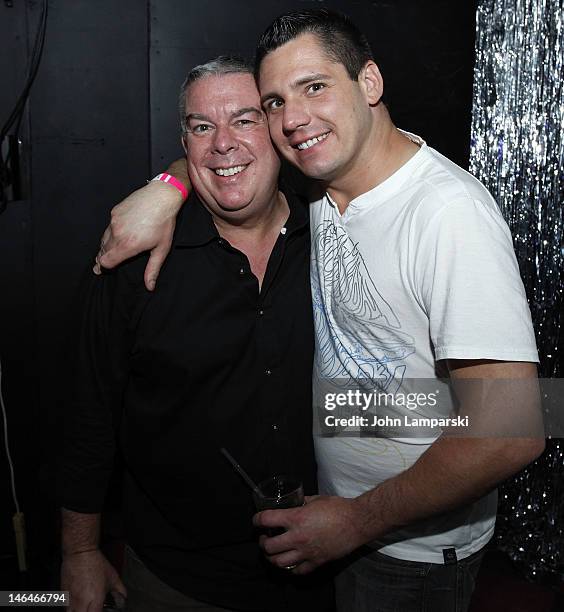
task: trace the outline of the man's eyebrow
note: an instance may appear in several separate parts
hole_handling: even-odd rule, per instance
[[[327,80],[332,78],[331,76],[323,73],[317,73],[305,76],[297,80],[292,84],[292,88],[296,88],[311,82],[321,80]]]
[[[245,107],[235,111],[231,114],[231,118],[236,118],[248,113],[255,113],[262,116],[262,110],[256,107]],[[206,121],[210,123],[214,123],[208,116],[198,113],[191,113],[186,116],[186,123],[193,119],[194,120]]]
[[[262,110],[256,107],[244,107],[234,112],[231,116],[232,118],[236,118],[249,113],[254,113],[259,115],[262,116]]]
[[[212,123],[211,119],[205,115],[197,113],[191,113],[187,115],[186,116],[186,122],[188,122],[193,119],[197,120],[206,121],[210,123]]]
[[[295,89],[312,82],[320,80],[327,80],[332,78],[331,75],[326,74],[322,73],[313,73],[305,76],[298,79],[291,84],[291,88]],[[279,97],[279,94],[275,92],[269,92],[261,97],[261,104],[263,104],[269,99]]]

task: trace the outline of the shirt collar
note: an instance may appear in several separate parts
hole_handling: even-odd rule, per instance
[[[307,201],[288,185],[285,181],[281,181],[278,188],[284,193],[290,210],[290,215],[285,225],[287,233],[292,233],[303,228],[308,228],[309,222],[309,205]]]
[[[219,234],[212,219],[211,215],[200,201],[193,190],[182,208],[178,216],[173,243],[174,247],[191,247],[202,246],[210,242],[215,239],[219,238]]]
[[[203,246],[220,237],[211,215],[193,191],[180,212],[178,216],[173,243],[174,247],[190,247]],[[286,233],[291,233],[307,226],[309,221],[308,204],[289,187],[283,183],[278,186],[286,197],[290,211],[289,217],[285,225]]]

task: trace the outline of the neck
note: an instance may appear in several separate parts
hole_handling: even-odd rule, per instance
[[[355,157],[352,167],[344,171],[342,175],[326,183],[326,189],[331,197],[337,204],[341,214],[345,211],[351,201],[360,195],[369,191],[383,182],[391,176],[409,160],[419,150],[419,146],[404,135],[394,126],[384,105],[380,104],[375,108],[368,138],[365,140],[362,148]]]
[[[276,196],[266,207],[261,208],[261,214],[236,225],[226,223],[221,219],[213,218],[219,232],[232,246],[240,251],[247,257],[252,272],[258,281],[260,291],[268,263],[272,250],[289,215],[289,208],[285,197],[282,193],[277,191]]]
[[[212,214],[214,223],[220,235],[245,253],[245,250],[238,245],[243,244],[261,243],[275,232],[279,232],[289,214],[289,208],[284,195],[276,188],[275,192],[266,205],[256,207],[256,211],[250,216],[234,223]]]

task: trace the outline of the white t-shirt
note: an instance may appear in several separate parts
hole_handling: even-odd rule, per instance
[[[510,232],[493,198],[478,180],[418,139],[422,147],[411,159],[382,184],[352,200],[342,216],[328,195],[311,205],[312,257],[311,276],[317,341],[314,365],[314,394],[317,380],[371,378],[392,382],[397,388],[413,379],[436,379],[436,361],[447,359],[487,359],[537,362],[538,358],[530,314],[513,249]],[[325,494],[355,497],[410,467],[433,441],[429,438],[391,439],[360,437],[315,437],[320,489]],[[394,532],[374,544],[381,552],[404,560],[444,563],[443,549],[455,548],[458,559],[471,555],[487,543],[493,533],[497,502],[495,492],[470,505]]]

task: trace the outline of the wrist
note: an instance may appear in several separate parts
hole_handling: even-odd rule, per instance
[[[382,519],[379,514],[375,509],[370,496],[371,491],[351,499],[351,505],[354,524],[359,547],[364,545],[382,536],[388,531],[384,525]]]
[[[96,547],[81,549],[68,549],[70,550],[63,549],[62,554],[63,558],[73,557],[76,556],[91,553],[99,552],[100,549],[96,545]]]
[[[162,215],[176,217],[183,205],[185,201],[181,193],[174,187],[161,181],[151,181],[143,188],[143,191],[147,190],[151,194],[152,208],[159,208],[159,218],[162,218]]]
[[[63,556],[67,556],[97,551],[100,537],[100,514],[96,513],[82,513],[62,508],[61,515],[61,548]]]
[[[160,173],[149,182],[158,182],[166,184],[174,188],[179,192],[182,197],[183,201],[187,199],[188,195],[188,190],[185,184],[180,180],[174,176],[168,173],[164,172],[165,173]]]

